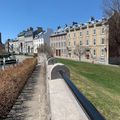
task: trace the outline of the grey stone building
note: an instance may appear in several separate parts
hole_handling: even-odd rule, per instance
[[[66,45],[66,38],[67,34],[64,29],[59,28],[58,30],[57,28],[57,32],[56,30],[52,35],[51,33],[50,40],[50,45],[53,51],[54,55],[55,56],[66,57],[67,53],[66,55],[67,50]]]
[[[11,52],[13,52],[17,54],[26,54],[33,55],[33,54],[38,52],[36,51],[38,46],[40,45],[42,40],[43,40],[43,43],[41,44],[45,44],[45,43],[49,45],[50,44],[49,40],[50,42],[50,36],[52,33],[53,32],[52,29],[47,29],[47,31],[43,31],[42,28],[39,27],[35,30],[31,27],[29,28],[25,31],[20,32],[17,36],[17,39],[13,40],[10,40],[10,39],[7,41],[5,47],[6,45],[6,51]]]

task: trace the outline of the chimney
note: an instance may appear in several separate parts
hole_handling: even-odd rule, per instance
[[[0,31],[0,42],[2,45],[2,40],[1,33]]]

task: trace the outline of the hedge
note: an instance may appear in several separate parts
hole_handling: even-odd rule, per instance
[[[19,95],[19,94],[24,86],[28,79],[31,75],[36,65],[37,61],[35,58],[32,58],[24,60],[21,64],[16,65],[16,66],[11,68],[7,68],[7,69],[3,71],[1,69],[0,74],[0,119],[3,118],[5,118],[9,112]]]

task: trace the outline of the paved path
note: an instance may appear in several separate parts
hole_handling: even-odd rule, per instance
[[[46,86],[44,74],[43,66],[38,65],[30,78],[29,79],[27,83],[22,91],[22,92],[16,102],[9,114],[7,119],[5,120],[47,120],[47,114],[49,113],[48,108],[46,96]]]
[[[71,91],[63,79],[56,79],[54,80],[49,80],[49,84],[50,96],[50,100],[51,106],[50,104],[51,108],[52,120],[89,120],[81,106],[79,105]]]
[[[51,120],[89,120],[85,112],[82,107],[77,101],[70,89],[66,83],[65,80],[64,80],[61,78],[51,80],[51,71],[53,67],[53,65],[48,65],[47,68],[47,79],[49,87],[50,104],[51,112]]]

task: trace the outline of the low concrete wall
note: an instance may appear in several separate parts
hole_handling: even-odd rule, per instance
[[[54,79],[58,79],[63,77],[60,75],[59,71],[63,71],[69,79],[70,77],[70,72],[68,68],[64,65],[62,63],[62,65],[58,63],[59,64],[54,64],[56,65],[52,68],[51,73],[51,79],[53,80]]]
[[[57,61],[54,57],[50,57],[47,61],[47,65],[55,65],[53,64],[57,63]]]
[[[68,68],[63,64],[59,63],[57,63],[53,65],[47,65],[47,76],[49,80],[57,79],[62,78],[60,74],[59,73],[60,69],[61,70],[65,73],[68,78],[70,78],[70,72]]]
[[[59,70],[61,70],[66,73],[68,77],[70,77],[70,73],[68,68],[63,64],[59,63],[55,63],[57,62],[55,58],[52,57],[50,58],[46,61],[46,83],[47,91],[46,89],[47,93],[47,101],[49,104],[49,118],[52,120],[53,120],[52,117],[51,107],[50,94],[50,85],[49,87],[50,83],[51,82],[53,82],[50,80],[54,80],[55,82],[55,79],[58,80],[59,83],[59,78],[62,78],[60,74],[59,75]]]

